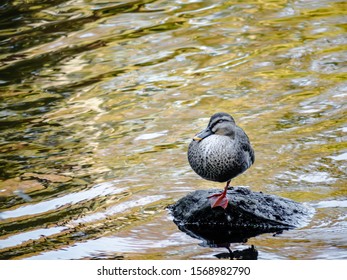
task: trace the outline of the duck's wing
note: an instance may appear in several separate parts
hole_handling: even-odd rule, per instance
[[[242,150],[249,156],[250,162],[248,167],[249,167],[254,163],[255,159],[255,154],[253,149],[251,145],[248,137],[244,131],[239,127],[237,127],[236,130],[236,135],[238,138],[240,142]]]

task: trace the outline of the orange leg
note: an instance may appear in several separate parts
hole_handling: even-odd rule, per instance
[[[226,195],[227,193],[228,188],[230,184],[230,180],[229,180],[226,185],[223,192],[219,194],[214,194],[210,196],[208,196],[209,199],[211,204],[211,208],[213,208],[219,206],[223,207],[225,209],[228,205],[228,199]]]

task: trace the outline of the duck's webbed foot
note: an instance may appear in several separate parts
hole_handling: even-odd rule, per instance
[[[215,194],[208,196],[209,199],[211,204],[211,208],[214,208],[220,206],[226,209],[228,205],[227,191],[230,184],[230,180],[228,180],[223,192],[219,194]]]
[[[211,208],[214,208],[220,206],[226,209],[228,205],[228,199],[226,195],[226,192],[223,191],[223,192],[219,194],[215,194],[208,196],[209,200],[211,204]]]

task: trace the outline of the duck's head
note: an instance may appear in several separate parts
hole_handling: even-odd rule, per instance
[[[219,135],[233,137],[235,133],[235,122],[233,118],[233,117],[226,113],[217,113],[212,116],[206,129],[205,129],[196,135],[193,139],[193,140],[198,141],[200,141],[209,136],[215,134],[215,135]]]

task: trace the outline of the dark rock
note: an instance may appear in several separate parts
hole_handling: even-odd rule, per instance
[[[180,229],[193,237],[205,240],[209,244],[219,244],[227,242],[231,243],[240,242],[246,242],[248,238],[264,233],[275,232],[292,229],[299,226],[308,221],[312,214],[311,210],[302,204],[282,197],[257,192],[253,192],[247,188],[241,187],[228,189],[228,194],[229,204],[225,210],[221,207],[211,208],[210,203],[207,197],[212,194],[220,192],[220,190],[198,190],[187,195],[169,207],[175,222]]]

